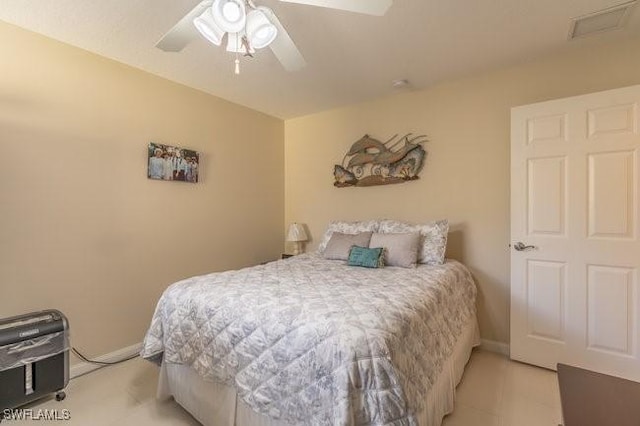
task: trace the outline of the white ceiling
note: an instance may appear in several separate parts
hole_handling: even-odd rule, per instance
[[[0,0],[0,19],[28,29],[280,118],[290,118],[392,94],[391,80],[408,78],[414,88],[424,88],[440,81],[525,60],[591,43],[598,38],[605,37],[612,41],[640,35],[640,11],[634,10],[626,28],[602,35],[567,42],[570,18],[589,13],[620,3],[625,0],[396,0],[384,18],[269,0],[254,1],[272,8],[286,27],[309,65],[297,73],[286,73],[269,49],[260,50],[253,59],[242,59],[241,75],[233,74],[233,55],[199,38],[180,53],[167,53],[154,48],[156,41],[201,0]]]

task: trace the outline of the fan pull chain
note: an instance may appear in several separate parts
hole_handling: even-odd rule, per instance
[[[236,35],[236,50],[235,69],[235,74],[238,75],[239,75],[240,71],[240,65],[239,56],[239,52],[238,54],[240,44],[239,43],[239,36],[237,32]]]

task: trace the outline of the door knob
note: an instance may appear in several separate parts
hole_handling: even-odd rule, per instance
[[[525,245],[525,244],[521,242],[517,242],[513,244],[514,249],[518,251],[525,251],[534,249],[538,248],[534,245]]]

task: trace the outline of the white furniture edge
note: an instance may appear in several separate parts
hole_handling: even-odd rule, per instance
[[[94,359],[95,361],[104,362],[113,362],[138,354],[142,348],[142,342],[139,342],[132,345],[117,350],[112,352],[101,355]],[[70,366],[70,378],[73,379],[96,370],[104,367],[105,366],[85,362],[81,362]]]

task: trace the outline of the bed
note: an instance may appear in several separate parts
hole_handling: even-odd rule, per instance
[[[358,268],[312,253],[249,268],[195,277],[172,284],[161,297],[143,344],[142,357],[161,364],[158,394],[160,398],[172,397],[203,424],[221,426],[342,425],[405,425],[438,426],[445,415],[453,410],[454,394],[473,346],[479,343],[475,308],[476,288],[467,267],[451,259],[440,265],[419,265],[415,268],[388,267],[381,269]]]

